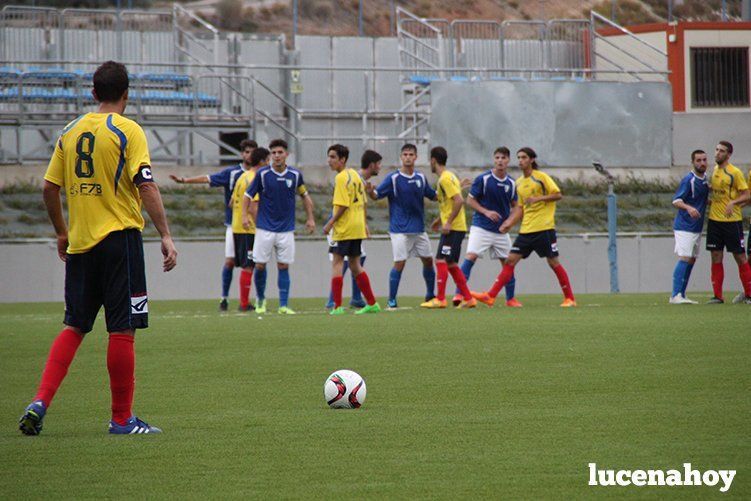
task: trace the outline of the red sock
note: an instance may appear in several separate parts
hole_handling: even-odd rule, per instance
[[[367,305],[372,305],[376,303],[376,299],[371,286],[368,275],[365,271],[363,271],[356,276],[356,282],[359,288],[366,299]]]
[[[739,267],[739,273],[745,296],[751,297],[751,264],[747,262],[740,266]]]
[[[489,295],[494,298],[498,295],[500,291],[514,276],[514,266],[509,264],[505,264],[502,269],[490,290],[488,292]]]
[[[249,302],[249,297],[252,281],[252,267],[250,270],[242,269],[239,279],[239,298],[241,307],[246,307]]]
[[[343,276],[334,276],[331,281],[331,289],[333,297],[335,308],[341,307],[342,301]]]
[[[436,261],[435,263],[437,274],[437,299],[441,301],[445,301],[445,293],[447,284],[448,276],[448,264],[444,261]]]
[[[34,401],[41,400],[48,408],[59,387],[66,375],[77,350],[84,337],[68,327],[61,331],[53,342],[42,374],[42,378],[36,395]]]
[[[107,365],[110,377],[110,383],[112,402],[112,420],[123,426],[132,415],[132,406],[135,383],[134,371],[135,367],[134,335],[122,334],[110,334],[107,355]]]
[[[574,300],[574,295],[570,283],[569,278],[563,266],[560,264],[553,269],[558,279],[561,288],[565,298],[567,299]]]
[[[448,270],[458,288],[465,300],[471,300],[471,294],[467,284],[466,278],[458,265],[454,264],[454,265],[448,268]]]
[[[711,266],[711,279],[714,295],[717,298],[723,299],[723,290],[724,272],[724,268],[722,263],[713,263]]]

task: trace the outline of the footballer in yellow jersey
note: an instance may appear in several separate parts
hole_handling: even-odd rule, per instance
[[[177,253],[170,234],[159,191],[153,180],[145,134],[138,124],[122,116],[127,103],[129,80],[125,65],[109,61],[100,66],[93,75],[93,96],[99,104],[97,112],[84,114],[65,127],[56,143],[46,174],[43,194],[48,213],[57,234],[58,254],[65,263],[65,326],[52,345],[37,393],[19,421],[19,429],[26,435],[39,435],[48,407],[65,376],[85,333],[90,332],[100,309],[104,306],[109,341],[107,355],[112,401],[112,417],[108,427],[111,434],[132,434],[159,433],[161,429],[149,425],[132,414],[134,383],[134,330],[148,327],[148,303],[141,231],[145,223],[140,213],[142,203],[161,236],[164,272],[175,267]],[[64,189],[68,203],[68,225],[63,216],[60,195]]]
[[[558,259],[558,250],[554,219],[556,202],[562,198],[562,193],[551,177],[539,171],[536,161],[537,155],[531,147],[523,147],[517,151],[517,159],[524,176],[517,179],[516,184],[519,204],[513,208],[510,217],[505,220],[500,228],[500,233],[507,233],[521,218],[522,222],[520,232],[513,244],[507,261],[490,290],[482,293],[472,293],[475,298],[491,306],[499,292],[514,276],[514,268],[519,261],[528,257],[533,251],[547,260],[548,264],[557,276],[564,298],[561,307],[575,307],[576,303],[567,272]]]
[[[733,145],[726,141],[720,141],[715,148],[715,158],[716,164],[709,179],[710,191],[710,204],[707,228],[706,248],[711,254],[711,277],[714,295],[709,304],[720,304],[724,302],[722,286],[724,280],[723,253],[725,249],[733,255],[739,270],[739,274],[745,296],[738,301],[751,304],[751,270],[745,250],[741,207],[749,201],[749,187],[741,171],[730,163],[730,158],[733,152]]]
[[[436,191],[439,208],[439,216],[433,222],[431,226],[433,231],[440,231],[440,237],[436,259],[437,296],[422,303],[421,307],[431,309],[447,308],[446,291],[448,275],[451,275],[462,297],[461,301],[457,304],[457,308],[472,308],[476,306],[476,301],[472,296],[467,284],[466,278],[458,265],[458,261],[461,255],[461,246],[467,230],[464,203],[461,191],[461,184],[457,176],[446,168],[448,153],[445,148],[438,146],[431,149],[430,156],[431,171],[438,176]]]
[[[377,313],[380,309],[372,290],[368,276],[360,260],[362,252],[362,240],[367,238],[365,203],[365,187],[360,174],[346,166],[349,155],[348,147],[336,143],[327,149],[327,160],[330,167],[336,174],[333,201],[333,214],[323,228],[323,234],[328,235],[333,229],[333,241],[328,251],[333,256],[331,290],[334,303],[329,315],[345,315],[342,303],[344,257],[348,257],[352,275],[366,300],[367,305],[354,314]]]

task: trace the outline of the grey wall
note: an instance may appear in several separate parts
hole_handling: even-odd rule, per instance
[[[478,82],[436,82],[432,84],[431,143],[445,145],[455,159],[465,166],[482,165],[497,146],[504,144],[513,149],[526,145],[533,147],[544,164],[554,166],[590,166],[592,161],[601,161],[610,167],[665,167],[671,164],[671,128],[672,106],[670,85],[662,83],[625,84],[614,82],[522,82],[482,81]]]
[[[178,242],[178,267],[170,273],[162,273],[158,242],[146,243],[147,277],[150,298],[155,299],[218,299],[220,290],[220,272],[223,262],[223,241],[203,242]],[[62,301],[63,297],[64,268],[51,243],[0,244],[0,302]],[[665,292],[667,298],[675,262],[672,237],[648,238],[622,238],[618,241],[621,292]],[[601,238],[564,237],[559,239],[561,258],[569,273],[575,293],[600,293],[609,291],[609,270],[607,260],[607,239]],[[291,269],[293,305],[295,297],[324,297],[328,292],[330,273],[324,240],[298,240],[296,260]],[[517,266],[518,294],[522,297],[527,294],[560,292],[554,275],[543,261],[533,256]],[[383,297],[388,291],[388,274],[392,258],[390,244],[386,238],[366,242],[368,258],[366,263],[376,295]],[[419,260],[409,260],[400,289],[402,295],[417,296],[425,293]],[[488,288],[500,269],[498,263],[482,258],[473,269],[470,284],[474,289]],[[708,254],[702,251],[691,279],[690,291],[711,291]],[[735,265],[726,259],[726,290],[740,290]],[[276,272],[272,269],[268,280],[270,297],[277,297]],[[235,275],[231,296],[237,298],[237,279]],[[349,294],[349,280],[344,293]]]
[[[729,140],[734,146],[734,152],[731,161],[737,165],[751,163],[751,111],[738,111],[736,112],[719,112],[674,113],[673,118],[673,162],[677,165],[688,165],[690,161],[690,155],[693,150],[702,149],[709,154],[710,162],[713,157],[714,148],[719,140]]]

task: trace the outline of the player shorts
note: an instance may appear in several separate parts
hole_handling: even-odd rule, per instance
[[[233,236],[235,253],[234,257],[235,267],[248,268],[254,266],[253,258],[252,254],[255,234],[238,233],[234,233]]]
[[[507,258],[511,248],[511,238],[509,234],[502,234],[486,230],[477,226],[471,226],[468,239],[467,253],[470,253],[482,256],[486,251],[491,259],[503,259]]]
[[[335,243],[332,237],[331,238],[331,233],[330,233],[326,235],[327,241],[329,247],[329,251],[328,253],[330,262],[331,261],[333,261],[333,255],[331,251],[331,248],[334,244]],[[364,244],[361,243],[360,252],[361,250],[360,257],[362,259],[366,257],[365,247],[364,249]],[[345,261],[349,260],[348,256],[345,255]]]
[[[511,253],[521,254],[523,258],[527,258],[534,250],[539,257],[546,258],[558,257],[559,253],[558,250],[556,233],[554,229],[550,229],[537,232],[523,234],[519,234],[515,240],[511,249]]]
[[[290,264],[294,262],[295,246],[294,232],[273,232],[257,228],[253,248],[252,258],[255,263],[267,264],[271,259],[273,254],[276,258],[277,263]]]
[[[674,251],[677,256],[681,257],[696,258],[698,255],[700,249],[701,233],[696,233],[678,230],[674,230],[675,240],[675,247]]]
[[[128,229],[109,233],[105,238],[89,251],[81,254],[68,254],[65,266],[65,324],[79,329],[84,333],[90,332],[100,308],[104,306],[107,332],[115,332],[137,329],[144,329],[148,327],[148,308],[143,247],[141,233],[138,229]]]
[[[234,241],[232,229],[229,225],[228,227],[227,225],[225,235],[225,258],[234,258],[235,254]]]
[[[452,230],[447,234],[441,234],[438,245],[438,250],[436,255],[436,259],[445,261],[449,263],[457,263],[461,256],[461,248],[462,242],[465,236],[466,232],[462,231],[456,231]]]
[[[362,239],[354,239],[352,240],[332,241],[329,250],[329,254],[336,254],[347,257],[358,257],[362,255]]]
[[[722,251],[724,247],[729,252],[735,254],[742,254],[745,252],[744,245],[744,237],[742,221],[728,222],[724,222],[709,220],[707,227],[707,234],[706,249],[711,251],[716,250]]]
[[[747,240],[747,255],[751,256],[751,226],[750,224],[749,230],[749,234]]]
[[[432,248],[426,232],[420,233],[412,233],[408,234],[402,233],[389,233],[390,236],[394,261],[404,261],[411,257],[418,257],[425,258],[432,257]]]

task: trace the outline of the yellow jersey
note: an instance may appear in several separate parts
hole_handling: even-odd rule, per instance
[[[522,208],[523,212],[520,234],[539,232],[555,228],[555,219],[556,201],[540,201],[527,205],[526,201],[531,197],[538,197],[556,193],[560,193],[560,189],[549,175],[538,170],[533,170],[530,176],[517,179],[516,186],[519,204]]]
[[[349,240],[366,239],[365,204],[365,193],[364,184],[360,174],[350,168],[345,168],[336,175],[333,199],[333,206],[334,210],[339,206],[348,208],[335,223],[333,227],[333,240],[337,242]]]
[[[734,206],[732,216],[726,216],[725,212],[728,202],[738,197],[740,192],[748,189],[748,185],[745,180],[742,171],[733,165],[728,163],[725,168],[721,168],[716,164],[710,179],[710,200],[709,219],[720,222],[729,222],[742,221],[742,209],[738,206]]]
[[[461,185],[457,176],[448,170],[444,170],[440,176],[436,187],[437,199],[439,204],[440,218],[441,222],[445,224],[449,217],[453,209],[453,197],[457,195],[461,195]],[[451,226],[451,230],[456,231],[467,231],[465,210],[463,204],[461,209],[452,222]]]
[[[242,173],[235,183],[231,197],[232,211],[232,222],[231,224],[232,232],[238,234],[255,234],[256,230],[254,220],[250,217],[250,227],[247,231],[243,226],[242,219],[242,207],[244,200],[246,191],[252,182],[256,175],[256,170],[252,168]],[[257,194],[252,200],[259,200]]]
[[[141,212],[141,198],[134,179],[140,173],[144,180],[152,180],[150,169],[140,170],[151,165],[145,133],[137,123],[116,113],[86,113],[67,125],[61,133],[44,177],[48,181],[64,189],[67,197],[69,229],[68,233],[69,243],[67,253],[76,254],[87,252],[112,232],[127,229],[143,230],[144,222]]]

